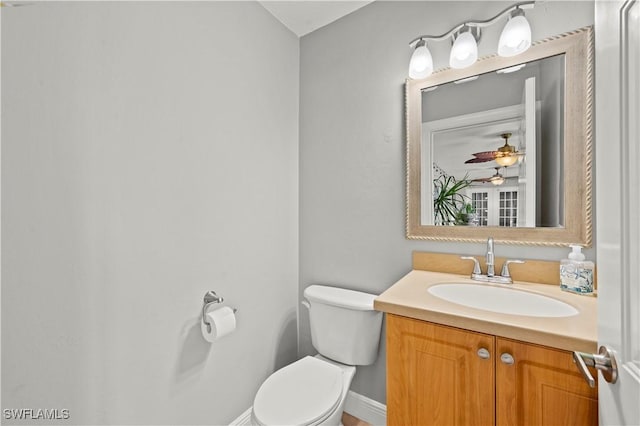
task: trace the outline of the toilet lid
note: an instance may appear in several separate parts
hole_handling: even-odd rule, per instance
[[[275,372],[265,381],[259,389],[254,400],[253,413],[256,419],[261,423],[267,425],[309,425],[321,420],[334,410],[339,403],[343,392],[343,371],[337,366],[310,356],[308,356]]]

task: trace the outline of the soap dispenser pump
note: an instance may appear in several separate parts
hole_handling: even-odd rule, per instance
[[[567,259],[563,259],[560,263],[560,286],[562,290],[587,295],[593,294],[593,276],[594,266],[593,262],[585,260],[585,256],[582,252],[582,247],[578,245],[571,245],[572,250],[569,254]]]

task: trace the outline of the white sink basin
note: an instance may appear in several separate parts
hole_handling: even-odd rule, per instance
[[[457,283],[445,283],[433,285],[427,291],[437,297],[460,305],[488,311],[506,314],[539,317],[566,317],[575,315],[579,313],[577,309],[568,304],[550,297],[506,287],[499,287],[483,284]]]

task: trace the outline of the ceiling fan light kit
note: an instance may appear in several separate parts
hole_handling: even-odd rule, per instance
[[[500,167],[493,167],[496,171],[496,173],[490,177],[486,178],[481,178],[473,179],[472,182],[479,182],[484,183],[489,182],[496,186],[498,186],[502,185],[505,181],[506,180],[504,176],[499,172]]]
[[[498,186],[503,184],[505,180],[503,176],[502,177],[501,175],[496,177],[490,181],[494,186]]]
[[[512,166],[514,164],[518,161],[518,154],[514,146],[508,144],[508,139],[513,135],[510,133],[505,133],[500,136],[505,139],[505,145],[501,147],[497,150],[495,159],[496,163],[504,167]]]

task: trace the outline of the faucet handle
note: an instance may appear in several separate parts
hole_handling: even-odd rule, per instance
[[[506,260],[503,265],[501,272],[501,276],[507,278],[511,278],[511,277],[508,265],[512,263],[518,264],[522,264],[526,262],[525,261],[517,259],[513,259],[515,260]]]
[[[481,275],[481,270],[479,262],[475,257],[469,256],[461,256],[460,259],[465,260],[472,260],[474,263],[474,268],[472,273],[472,277],[475,275]]]

